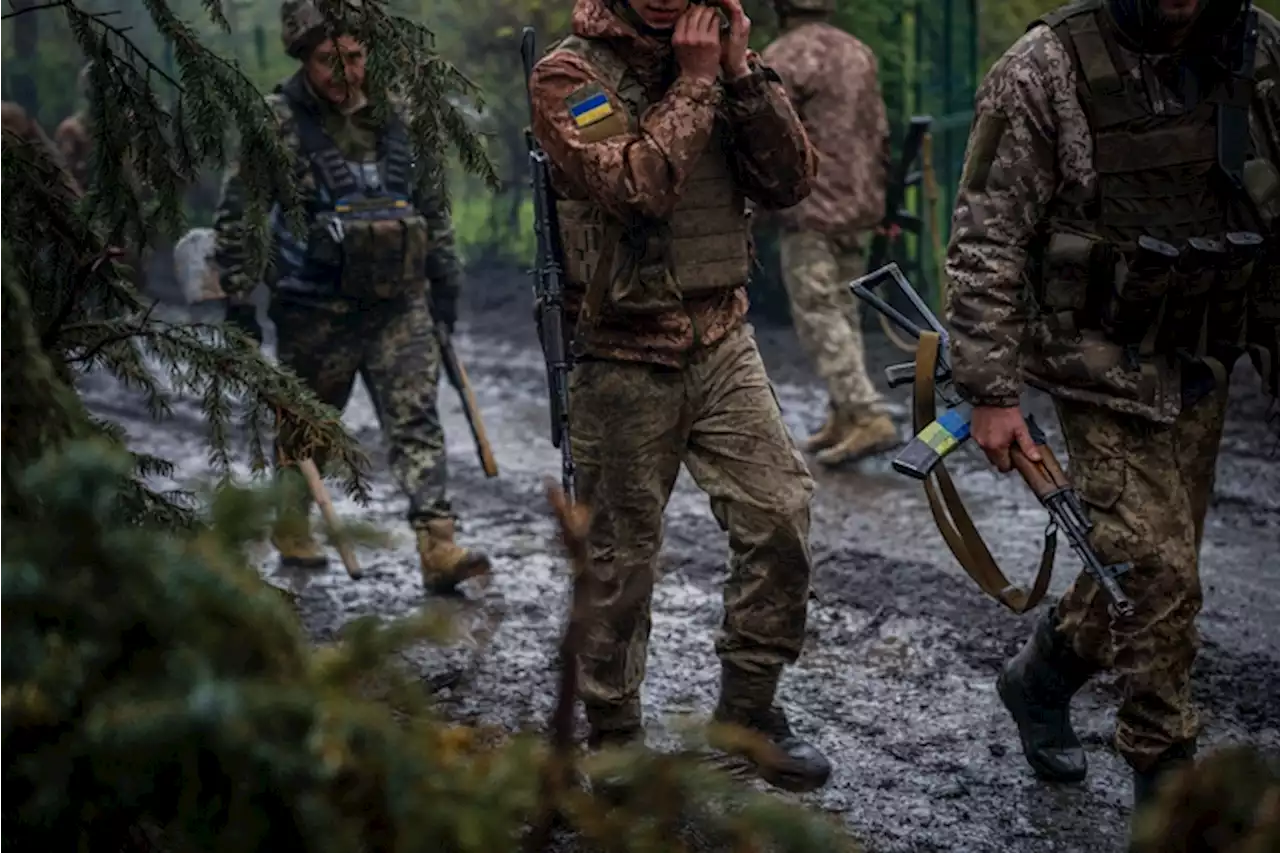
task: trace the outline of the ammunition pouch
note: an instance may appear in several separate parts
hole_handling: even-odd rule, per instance
[[[1173,265],[1179,254],[1177,248],[1144,234],[1129,251],[1116,252],[1118,259],[1112,278],[1113,283],[1105,301],[1102,314],[1102,327],[1112,341],[1124,347],[1138,348],[1155,325],[1160,308],[1170,287]]]
[[[336,258],[336,276],[339,294],[358,300],[381,300],[393,298],[403,293],[408,283],[425,281],[427,259],[431,243],[427,221],[403,199],[368,199],[337,205],[334,213],[317,218],[312,240],[314,258],[322,254],[326,260]]]
[[[1035,294],[1043,313],[1052,315],[1062,313],[1096,313],[1096,299],[1093,292],[1095,282],[1111,280],[1114,268],[1114,252],[1111,244],[1095,236],[1075,231],[1053,230],[1048,236],[1039,255]]]

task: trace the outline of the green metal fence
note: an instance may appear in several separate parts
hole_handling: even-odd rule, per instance
[[[904,45],[903,62],[896,92],[885,91],[895,129],[895,143],[901,140],[911,115],[931,115],[932,157],[938,190],[936,225],[932,222],[920,185],[912,189],[908,197],[908,208],[926,220],[922,239],[908,238],[904,243],[905,263],[917,271],[917,288],[938,307],[941,258],[935,252],[932,228],[939,230],[937,244],[944,246],[949,238],[951,215],[972,115],[973,101],[979,74],[977,0],[905,0],[898,17]]]

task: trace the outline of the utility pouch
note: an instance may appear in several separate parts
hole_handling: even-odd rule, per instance
[[[671,230],[667,222],[647,221],[644,226],[624,231],[619,261],[609,288],[607,302],[612,313],[627,315],[656,314],[679,308],[682,304],[681,288],[675,275],[671,246]]]
[[[1111,280],[1114,267],[1114,248],[1111,243],[1090,235],[1055,230],[1050,235],[1042,256],[1040,282],[1036,295],[1044,312],[1049,314],[1086,311],[1095,301],[1092,294],[1097,282]]]
[[[340,279],[340,293],[355,299],[387,300],[404,293],[406,282],[424,280],[430,241],[427,222],[423,216],[411,211],[406,202],[396,201],[390,207],[387,200],[373,200],[356,204],[343,205],[338,208],[342,230],[342,269]]]
[[[1102,325],[1109,338],[1117,344],[1128,347],[1138,347],[1155,324],[1162,303],[1169,289],[1174,267],[1179,257],[1179,249],[1167,243],[1143,234],[1130,251],[1116,252],[1119,257],[1115,268],[1112,291],[1102,310]]]
[[[1206,345],[1208,354],[1224,362],[1234,362],[1244,345],[1246,306],[1249,285],[1264,244],[1263,236],[1254,232],[1231,232],[1226,235],[1227,267],[1219,285],[1215,288],[1208,305],[1206,324]]]
[[[1180,255],[1172,280],[1172,284],[1165,311],[1156,339],[1156,351],[1171,356],[1181,350],[1196,356],[1205,353],[1204,340],[1206,310],[1212,291],[1225,275],[1228,262],[1228,255],[1224,239],[1196,237],[1188,240]]]

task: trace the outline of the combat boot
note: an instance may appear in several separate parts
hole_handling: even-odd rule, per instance
[[[1065,639],[1055,631],[1056,617],[1054,608],[1048,608],[1040,618],[1031,637],[1019,653],[1005,664],[997,681],[998,694],[1017,725],[1025,758],[1038,776],[1052,781],[1076,782],[1084,779],[1087,771],[1086,751],[1070,723],[1069,704],[1072,697],[1097,669],[1075,654]]]
[[[1133,812],[1135,816],[1157,798],[1161,786],[1171,777],[1194,763],[1197,747],[1195,740],[1172,744],[1156,760],[1153,765],[1144,771],[1133,771],[1133,791],[1134,799]]]
[[[708,738],[711,746],[746,759],[766,782],[775,787],[792,792],[813,791],[825,785],[831,774],[831,764],[815,746],[795,735],[790,726],[784,710],[774,700],[781,668],[771,668],[762,672],[750,672],[726,662],[722,666],[721,693],[713,718],[715,724],[738,726],[764,739],[772,748],[767,755],[746,749],[712,730]]]
[[[837,443],[846,428],[847,416],[833,404],[829,404],[825,421],[818,430],[800,443],[801,450],[806,453],[815,453],[828,448]]]
[[[840,428],[840,435],[831,445],[815,454],[817,461],[824,466],[833,467],[853,462],[894,448],[901,444],[898,431],[892,420],[884,414],[866,412],[846,419]]]
[[[587,749],[592,752],[613,748],[621,749],[637,745],[643,746],[645,741],[640,707],[637,700],[620,706],[583,704],[588,724]],[[626,803],[631,788],[622,779],[609,775],[596,774],[587,778],[593,791],[614,807]]]
[[[418,552],[421,564],[424,586],[428,591],[439,594],[447,594],[455,591],[458,584],[468,579],[487,574],[490,569],[490,562],[485,554],[460,547],[454,541],[454,521],[449,518],[434,518],[416,530]]]

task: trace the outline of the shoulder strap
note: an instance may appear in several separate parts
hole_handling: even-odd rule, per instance
[[[989,551],[965,507],[962,499],[943,462],[939,460],[924,483],[926,497],[937,528],[961,566],[985,593],[1019,615],[1029,611],[1041,601],[1049,588],[1056,551],[1056,529],[1046,531],[1043,551],[1032,588],[1028,591],[1011,583],[1004,574]],[[922,332],[916,349],[913,412],[913,430],[919,435],[936,421],[934,381],[941,338],[934,332]],[[1046,444],[1041,451],[1053,458]]]
[[[1101,0],[1077,0],[1056,8],[1032,20],[1026,30],[1032,29],[1040,25],[1044,25],[1054,29],[1069,18],[1080,14],[1096,12],[1101,9]]]
[[[339,149],[325,131],[314,111],[290,97],[286,86],[280,93],[292,113],[301,151],[334,200],[349,195],[358,189],[358,185]]]
[[[393,195],[409,196],[412,182],[412,172],[413,162],[412,149],[407,126],[400,116],[393,111],[390,116],[379,141],[379,158],[383,161],[385,189]]]

